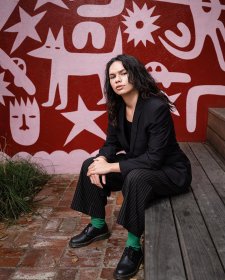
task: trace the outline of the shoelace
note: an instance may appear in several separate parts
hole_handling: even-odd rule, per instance
[[[132,260],[134,256],[135,252],[131,247],[126,247],[123,253],[123,257],[126,256],[128,256],[129,259]]]
[[[93,225],[89,224],[88,224],[84,230],[84,233],[88,233],[87,232],[90,226],[91,227]]]

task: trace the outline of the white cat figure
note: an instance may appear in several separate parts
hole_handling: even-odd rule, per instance
[[[102,98],[97,104],[104,104],[105,101],[103,93],[104,83],[104,71],[106,63],[113,57],[117,55],[122,53],[122,36],[119,28],[118,31],[114,47],[112,51],[108,53],[76,53],[67,51],[64,44],[63,28],[62,27],[56,39],[54,37],[50,28],[49,30],[45,44],[39,48],[29,52],[28,54],[35,57],[47,59],[51,59],[51,70],[50,85],[49,92],[48,101],[41,105],[48,107],[53,105],[55,98],[57,86],[58,86],[61,104],[56,107],[56,109],[61,110],[66,108],[68,100],[68,76],[85,76],[97,74],[99,78],[102,91]]]

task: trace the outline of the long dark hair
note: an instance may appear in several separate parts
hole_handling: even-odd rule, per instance
[[[145,67],[139,60],[132,56],[124,54],[120,54],[113,58],[107,63],[105,71],[105,81],[104,92],[106,100],[109,118],[110,123],[114,126],[117,126],[118,121],[117,118],[118,109],[123,101],[122,97],[116,94],[113,90],[110,84],[109,69],[113,62],[117,61],[121,61],[125,69],[128,73],[128,79],[131,84],[133,84],[135,89],[139,92],[140,96],[144,99],[148,99],[151,95],[157,96],[165,101],[168,105],[171,111],[173,107],[173,105],[169,100],[165,94],[158,88],[155,81],[152,76],[148,72]]]

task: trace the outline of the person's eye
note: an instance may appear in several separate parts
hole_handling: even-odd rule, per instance
[[[122,75],[127,75],[127,72],[123,72]]]
[[[111,80],[115,78],[115,76],[110,76],[109,79]]]

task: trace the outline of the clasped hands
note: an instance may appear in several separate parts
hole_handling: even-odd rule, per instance
[[[100,156],[100,157],[95,158],[93,163],[89,166],[88,170],[87,175],[90,179],[92,184],[94,184],[98,187],[103,188],[103,185],[101,184],[106,184],[106,178],[105,174],[109,173],[110,171],[110,165],[105,158],[105,157]],[[101,175],[102,183],[101,183],[100,179],[100,175]]]

